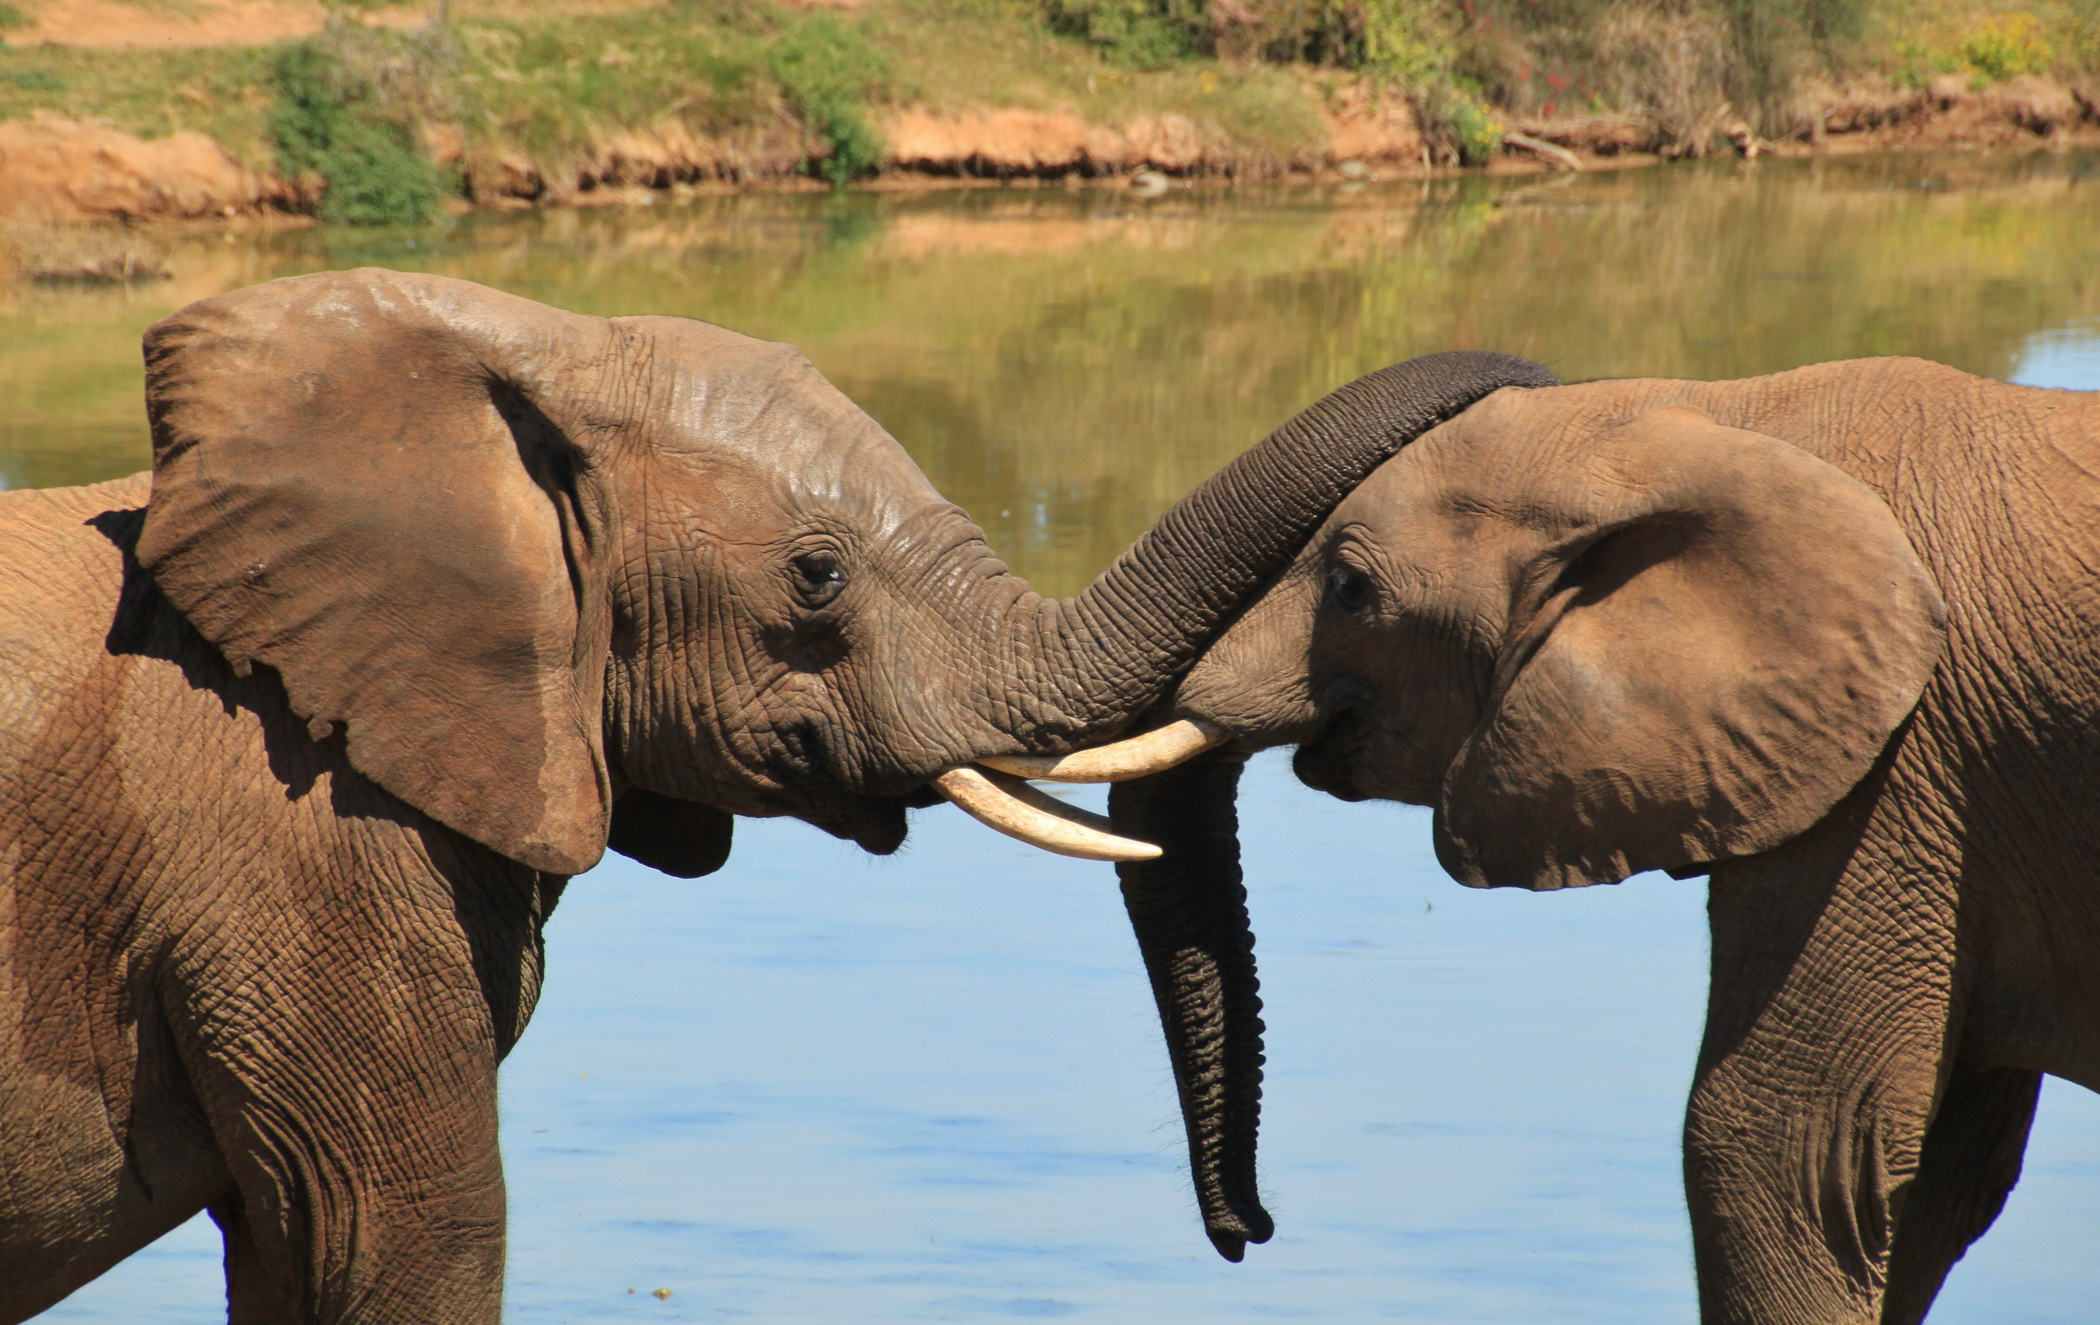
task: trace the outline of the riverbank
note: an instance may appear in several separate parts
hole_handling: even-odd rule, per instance
[[[1881,60],[1824,61],[1799,80],[1780,122],[1727,101],[1721,73],[1610,80],[1571,57],[1491,83],[1469,75],[1395,77],[1388,68],[1252,58],[1226,50],[1178,55],[1149,66],[1043,20],[1046,9],[1025,0],[860,0],[845,12],[677,0],[657,4],[577,0],[525,5],[459,0],[442,20],[409,6],[329,11],[308,0],[18,0],[0,59],[0,219],[20,225],[246,218],[383,220],[437,210],[638,203],[692,193],[1026,181],[1160,190],[1196,177],[1336,179],[1620,167],[1687,155],[1888,151],[2032,150],[2100,142],[2100,82],[2028,27],[1973,16]]]

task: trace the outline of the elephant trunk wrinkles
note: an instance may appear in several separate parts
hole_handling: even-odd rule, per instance
[[[1077,598],[1053,602],[1024,594],[1006,615],[1013,708],[997,726],[1030,749],[1065,749],[1111,733],[1161,694],[1245,602],[1288,563],[1339,502],[1369,473],[1420,435],[1499,388],[1553,386],[1558,379],[1539,366],[1501,354],[1469,351],[1428,355],[1377,371],[1338,389],[1303,411],[1185,497]]]
[[[1192,1176],[1207,1234],[1225,1260],[1241,1261],[1247,1242],[1266,1242],[1274,1225],[1258,1198],[1255,1167],[1263,1063],[1261,1005],[1239,857],[1235,797],[1243,756],[1209,755],[1154,776],[1114,786],[1110,805],[1119,829],[1158,843],[1165,851],[1159,860],[1119,864],[1122,891],[1160,1012],[1187,1132]]]

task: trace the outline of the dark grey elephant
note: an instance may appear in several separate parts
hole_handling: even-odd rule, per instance
[[[1464,884],[1548,889],[1614,881],[1647,868],[1710,877],[1713,992],[1685,1130],[1685,1168],[1704,1319],[1719,1325],[1920,1321],[1952,1265],[1995,1218],[2017,1175],[2043,1072],[2100,1090],[2100,501],[2100,396],[2006,386],[1915,359],[1828,364],[1735,383],[1633,380],[1497,393],[1403,450],[1340,505],[1302,553],[1189,673],[1162,712],[1230,734],[1229,749],[1112,792],[1117,826],[1165,845],[1164,858],[1119,866],[1174,1050],[1206,1225],[1228,1253],[1269,1225],[1253,1186],[1262,1034],[1232,814],[1238,767],[1251,748],[1295,743],[1300,778],[1345,799],[1379,797],[1433,806],[1438,859]]]
[[[568,879],[612,848],[683,876],[720,867],[736,815],[795,815],[882,853],[903,841],[907,809],[950,794],[1006,829],[1070,852],[1109,856],[1149,850],[1029,807],[968,766],[982,756],[1066,749],[1111,734],[1155,700],[1232,610],[1289,558],[1342,494],[1402,442],[1505,382],[1545,380],[1531,366],[1485,354],[1416,360],[1302,416],[1201,487],[1077,599],[1047,602],[1010,574],[889,437],[791,350],[683,319],[580,317],[457,281],[372,270],[286,280],[190,305],[146,336],[154,474],[91,487],[0,494],[0,1321],[24,1319],[204,1208],[223,1229],[233,1321],[494,1321],[499,1313],[505,1198],[496,1140],[495,1067],[529,1019],[541,982],[541,926]]]

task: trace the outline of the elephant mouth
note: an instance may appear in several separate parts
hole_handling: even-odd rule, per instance
[[[892,854],[903,846],[909,831],[907,810],[918,807],[921,797],[847,797],[839,804],[826,807],[825,811],[798,816],[836,837],[853,842],[872,855],[883,856]]]
[[[1303,784],[1345,801],[1355,802],[1370,798],[1354,782],[1352,774],[1365,736],[1363,715],[1353,699],[1344,697],[1325,706],[1315,733],[1300,745],[1293,758],[1293,771]]]
[[[1231,733],[1213,724],[1184,719],[1132,736],[1063,755],[986,754],[979,760],[913,779],[902,789],[851,789],[835,773],[822,726],[812,724],[784,731],[774,780],[800,803],[785,811],[881,856],[900,848],[908,833],[907,811],[948,801],[990,828],[1053,853],[1094,860],[1124,861],[1154,859],[1162,853],[1157,845],[1117,835],[1108,819],[1050,797],[1028,785],[1029,779],[1081,783],[1118,782],[1149,776],[1230,741]]]

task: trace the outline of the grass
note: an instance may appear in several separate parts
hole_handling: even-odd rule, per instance
[[[273,52],[262,48],[210,48],[162,50],[92,50],[50,46],[0,48],[0,119],[24,117],[40,108],[78,119],[102,119],[146,138],[161,138],[181,130],[196,130],[215,139],[246,167],[268,170],[274,159],[264,122],[272,100],[265,84]]]
[[[1004,107],[1067,113],[1106,127],[1169,114],[1187,119],[1210,154],[1253,171],[1319,155],[1328,140],[1323,110],[1346,85],[1369,82],[1408,93],[1435,154],[1472,163],[1493,156],[1507,116],[1625,110],[1646,116],[1689,155],[1710,148],[1726,113],[1752,114],[1766,134],[1788,133],[1802,85],[1870,74],[1918,85],[1957,71],[1980,85],[2032,72],[2085,79],[2100,76],[2100,0],[1231,0],[986,0],[875,0],[854,13],[810,12],[741,0],[453,0],[449,31],[404,32],[360,27],[353,13],[385,0],[341,0],[332,29],[286,52],[262,49],[108,50],[0,46],[0,119],[43,110],[106,121],[151,139],[188,128],[214,137],[247,167],[342,178],[323,209],[341,220],[430,216],[449,181],[423,167],[411,146],[436,126],[463,140],[463,172],[478,180],[521,158],[550,180],[579,178],[624,134],[682,137],[734,179],[803,172],[838,183],[868,175],[882,159],[881,116],[900,105],[952,113]],[[0,26],[27,18],[19,6],[0,0]],[[162,9],[192,0],[137,0]]]

